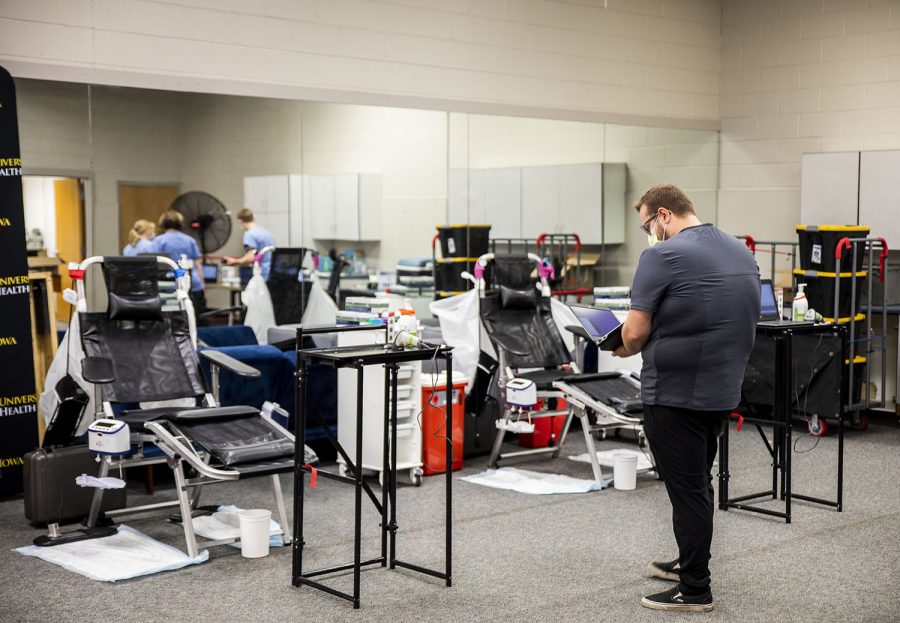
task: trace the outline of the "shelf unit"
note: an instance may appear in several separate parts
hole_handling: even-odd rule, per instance
[[[420,425],[421,401],[421,361],[400,364],[398,374],[397,397],[397,470],[406,473],[410,482],[418,487],[422,479],[422,438]],[[382,482],[384,417],[384,402],[385,398],[384,375],[373,371],[364,378],[363,455],[362,466],[365,472],[376,473]],[[338,369],[338,441],[345,448],[356,447],[356,371],[349,369]],[[382,331],[338,333],[338,346],[368,345],[385,338]],[[341,475],[346,475],[346,466],[339,455],[338,460]]]

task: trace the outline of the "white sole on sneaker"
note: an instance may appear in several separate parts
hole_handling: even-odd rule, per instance
[[[680,581],[680,576],[679,574],[666,571],[650,562],[647,566],[648,573],[653,577],[665,580],[674,581]]]
[[[692,612],[711,612],[714,608],[713,603],[707,604],[680,604],[655,602],[644,597],[641,601],[641,605],[647,608],[656,610],[665,611]]]

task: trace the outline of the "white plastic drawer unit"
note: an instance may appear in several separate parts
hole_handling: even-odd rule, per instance
[[[410,400],[413,396],[413,392],[414,388],[412,385],[397,385],[397,398],[398,402],[402,401],[406,401]]]
[[[408,380],[412,379],[415,370],[415,366],[407,364],[405,365],[399,365],[397,373],[398,382],[408,381]]]
[[[398,425],[405,423],[416,415],[415,407],[412,402],[403,401],[405,402],[398,402],[397,409],[397,417]]]

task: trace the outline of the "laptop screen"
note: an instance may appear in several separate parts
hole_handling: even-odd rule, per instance
[[[761,304],[760,311],[760,320],[777,320],[781,318],[781,314],[777,308],[777,303],[774,292],[773,284],[771,280],[761,280],[760,285],[760,300]]]
[[[597,308],[572,305],[570,308],[576,316],[580,323],[592,338],[597,339],[604,337],[621,324],[619,320],[611,310],[603,308]]]
[[[203,269],[203,278],[206,283],[214,283],[218,281],[218,265],[210,263],[203,263],[202,267]]]

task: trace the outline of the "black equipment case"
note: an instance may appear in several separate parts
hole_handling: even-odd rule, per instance
[[[74,479],[81,474],[98,475],[99,465],[85,444],[51,449],[38,449],[24,456],[24,503],[26,519],[33,525],[40,526],[52,523],[65,524],[75,522],[87,517],[95,488],[77,486]],[[102,500],[101,511],[123,508],[126,504],[126,489],[105,490]]]

